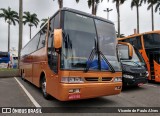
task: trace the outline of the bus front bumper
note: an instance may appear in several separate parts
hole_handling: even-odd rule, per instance
[[[103,96],[115,95],[120,93],[122,88],[122,84],[121,82],[117,82],[115,83],[91,83],[75,84],[60,84],[58,91],[58,93],[57,91],[59,97],[56,99],[59,99],[61,101],[67,101],[74,100],[85,99],[98,97]],[[80,91],[77,91],[78,90]]]
[[[146,81],[148,81],[146,77],[135,78],[133,79],[128,79],[123,77],[123,85],[126,86],[140,86],[146,83],[148,82]]]

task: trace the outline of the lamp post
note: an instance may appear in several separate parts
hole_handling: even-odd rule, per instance
[[[106,8],[104,11],[105,12],[107,12],[107,19],[109,19],[109,12],[113,10],[113,9]]]

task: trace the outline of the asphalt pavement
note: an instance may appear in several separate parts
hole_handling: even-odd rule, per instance
[[[109,107],[107,108],[114,107],[125,107],[123,108],[132,107],[160,107],[160,83],[148,83],[140,87],[129,87],[125,89],[118,95],[101,97],[97,98],[83,100],[73,101],[61,102],[54,98],[52,98],[49,100],[45,100],[43,97],[40,89],[30,83],[26,81],[21,80],[18,76],[17,78],[0,78],[0,107],[36,107],[35,103],[36,104],[37,104],[41,107],[55,107],[55,108],[59,107],[63,107],[78,108],[79,114],[78,112],[73,114],[72,112],[72,115],[100,115],[107,115],[104,113],[96,113],[92,114],[86,113],[81,113],[82,110],[88,111],[88,108],[96,107],[100,107],[104,108]],[[152,114],[150,113],[146,115],[150,115],[158,116],[160,114],[154,113]],[[58,112],[59,115],[64,115],[63,110]],[[119,115],[128,115],[128,113],[120,113]],[[117,115],[116,113],[111,113],[112,116]],[[133,114],[129,113],[131,115],[143,115],[141,114]],[[71,113],[65,113],[65,115],[71,115]],[[25,89],[25,90],[20,86],[22,85]],[[28,95],[26,92],[27,91],[28,91]],[[29,95],[30,93],[30,98]],[[143,114],[144,115],[145,115],[147,114]]]

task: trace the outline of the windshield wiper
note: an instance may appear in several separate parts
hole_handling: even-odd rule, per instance
[[[94,48],[91,52],[87,61],[89,62],[90,61],[91,62],[93,60],[94,56],[95,53],[96,55],[96,49]],[[90,65],[90,63],[88,63],[87,65],[86,63],[86,67],[84,71],[84,72],[88,72]],[[88,67],[88,65],[89,65],[89,66]]]
[[[113,73],[115,73],[115,71],[113,67],[109,62],[102,52],[100,51],[99,51],[101,56],[102,56],[104,60],[105,60],[112,72]]]
[[[124,60],[126,61],[123,60],[122,62],[131,62],[135,64],[140,67],[142,67],[142,66],[134,61],[130,60]]]
[[[88,72],[89,69],[95,55],[98,55],[98,52],[100,56],[102,56],[103,59],[102,60],[104,59],[105,61],[108,65],[111,70],[112,73],[115,73],[115,71],[113,67],[106,58],[101,51],[98,51],[95,47],[91,52],[89,57],[88,60],[89,63],[87,64],[85,69],[84,72]],[[101,65],[101,61],[100,60],[100,65]],[[99,61],[98,60],[98,62],[99,62]],[[100,67],[101,67],[101,66],[100,66]]]

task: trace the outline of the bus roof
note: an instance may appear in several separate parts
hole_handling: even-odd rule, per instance
[[[58,11],[62,10],[60,11],[68,11],[76,13],[87,16],[92,18],[101,20],[109,23],[114,24],[113,22],[107,19],[97,16],[84,12],[77,10],[65,7],[62,8]]]
[[[147,34],[160,33],[160,30],[154,30],[156,31],[151,31],[137,34],[130,35],[123,38],[117,38],[117,40],[125,40],[126,38],[130,38],[143,35]]]

